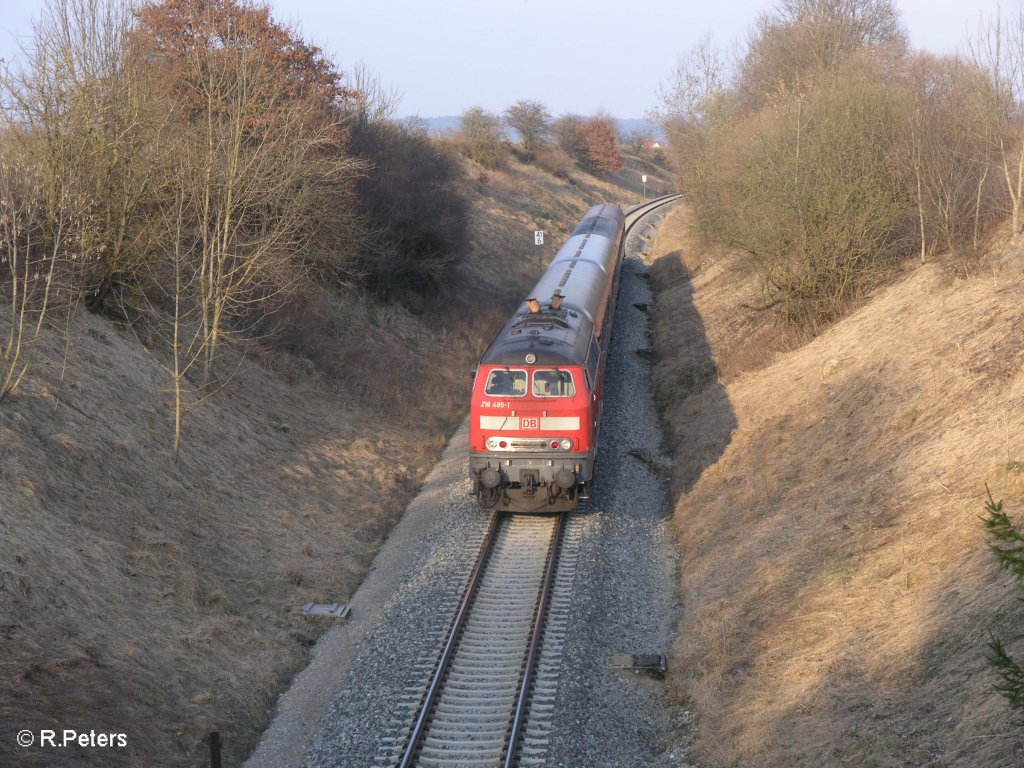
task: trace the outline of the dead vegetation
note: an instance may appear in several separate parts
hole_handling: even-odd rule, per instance
[[[981,26],[972,43],[972,56],[939,56],[912,51],[892,0],[780,0],[773,9],[760,15],[749,39],[731,62],[707,39],[680,59],[663,96],[663,118],[679,172],[679,184],[694,210],[694,230],[707,244],[743,254],[748,269],[758,275],[762,294],[756,303],[793,326],[814,332],[840,317],[871,289],[885,283],[906,261],[948,251],[968,259],[985,252],[992,237],[1019,206],[1021,175],[1024,16]],[[1021,228],[1016,211],[1007,222],[1017,234]]]
[[[236,764],[250,747],[276,694],[300,666],[319,629],[295,613],[304,601],[344,601],[445,440],[442,434],[405,421],[407,409],[386,420],[375,407],[328,392],[314,377],[298,376],[290,383],[244,359],[227,388],[188,425],[190,447],[174,465],[165,449],[172,428],[163,409],[164,373],[130,335],[87,313],[78,313],[71,323],[66,373],[62,380],[63,339],[51,332],[35,350],[49,359],[32,368],[19,394],[0,415],[1,605],[3,618],[5,691],[0,703],[4,740],[23,727],[100,728],[128,733],[130,747],[124,755],[84,750],[73,758],[104,765],[190,765],[209,729],[224,730],[230,762]],[[20,754],[25,765],[49,765],[52,754]],[[438,405],[451,419],[450,400]]]
[[[815,338],[788,335],[740,304],[759,287],[732,256],[699,248],[684,211],[670,219],[656,242],[655,381],[674,453],[673,499],[680,547],[683,614],[672,659],[674,694],[696,708],[698,763],[709,766],[1012,766],[1022,760],[1024,741],[986,663],[988,629],[1002,628],[1007,652],[1019,659],[1024,652],[1019,633],[1004,634],[1024,619],[1012,580],[1004,577],[988,551],[980,518],[987,482],[1015,520],[1024,512],[1024,489],[1019,470],[1024,443],[1020,414],[1024,403],[1024,290],[1020,284],[1024,251],[1016,240],[971,263],[949,256],[915,267]]]
[[[322,52],[254,3],[164,0],[133,9],[119,0],[54,0],[44,6],[27,68],[3,73],[0,130],[0,499],[0,742],[9,746],[22,727],[125,732],[130,746],[121,752],[69,749],[59,755],[65,764],[186,766],[202,763],[207,733],[221,731],[227,765],[238,765],[254,744],[274,702],[323,628],[296,614],[305,601],[346,602],[464,411],[470,366],[579,215],[596,202],[639,202],[641,172],[666,189],[665,166],[630,160],[618,174],[552,173],[514,160],[486,170],[412,129],[389,122],[389,95],[357,72],[355,93]],[[53,765],[53,753],[29,749],[16,754],[20,765]],[[548,246],[533,246],[535,229],[548,230]]]
[[[67,727],[128,732],[129,748],[123,752],[69,751],[65,756],[78,764],[183,766],[201,763],[208,731],[222,731],[227,765],[238,765],[256,741],[276,696],[300,667],[322,627],[296,614],[305,601],[345,602],[463,413],[469,368],[554,248],[554,244],[588,206],[605,200],[639,201],[639,165],[627,165],[621,176],[600,179],[576,172],[574,184],[513,161],[486,183],[472,181],[468,255],[453,266],[444,288],[445,302],[389,303],[355,292],[295,295],[309,306],[283,305],[260,340],[239,341],[223,351],[226,380],[183,427],[186,447],[176,465],[168,454],[175,419],[166,406],[174,394],[158,350],[146,350],[133,332],[79,308],[64,334],[44,327],[19,391],[0,408],[0,663],[0,740],[9,745],[20,728]],[[17,755],[21,765],[52,765],[50,753],[27,751]],[[548,245],[538,250],[533,244],[533,229],[548,230]],[[11,321],[3,315],[0,330],[5,339]],[[480,170],[466,161],[467,180]]]

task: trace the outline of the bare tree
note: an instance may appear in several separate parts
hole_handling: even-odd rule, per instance
[[[525,151],[530,152],[538,145],[544,141],[548,133],[551,116],[544,105],[538,101],[528,100],[520,100],[508,108],[504,113],[505,121],[509,126],[516,130],[519,135],[522,146]]]
[[[647,141],[651,140],[651,132],[642,128],[634,128],[624,134],[622,138],[623,145],[636,152],[643,150]]]
[[[899,20],[899,14],[892,0],[783,0],[774,12],[763,14],[758,20],[739,68],[738,87],[744,102],[754,107],[762,105],[775,94],[790,91],[820,74],[835,73],[845,58],[858,51],[868,50],[898,58],[903,56],[907,47],[907,38]]]
[[[705,196],[711,187],[709,175],[715,172],[713,157],[716,151],[714,135],[717,125],[729,123],[725,112],[731,107],[728,89],[729,70],[721,54],[709,34],[686,53],[678,58],[677,63],[667,82],[662,83],[659,90],[661,104],[650,116],[659,122],[669,139],[670,151],[675,159],[680,186],[695,198]]]
[[[980,238],[982,207],[989,170],[997,161],[999,150],[997,137],[989,129],[989,108],[994,96],[982,70],[956,57],[937,57],[927,54],[917,54],[907,65],[910,88],[906,101],[909,109],[910,159],[913,170],[921,244],[920,257],[924,259],[931,230],[940,235],[949,251],[957,251],[968,242],[977,249]]]
[[[1020,234],[1024,225],[1021,206],[1024,199],[1024,95],[1024,8],[1016,16],[1005,20],[999,12],[994,18],[983,19],[975,33],[969,38],[968,47],[972,61],[986,73],[989,81],[986,115],[988,124],[999,145],[998,170],[1005,183],[1010,202],[1011,218],[1011,230],[1014,235]]]
[[[200,403],[202,398],[195,395],[197,389],[190,384],[190,375],[205,358],[206,340],[202,323],[195,317],[201,306],[194,301],[194,296],[200,292],[197,285],[201,275],[194,269],[194,260],[188,250],[187,244],[190,239],[188,220],[191,214],[188,196],[191,191],[187,182],[192,165],[183,158],[187,147],[182,147],[183,152],[175,176],[177,182],[170,205],[166,205],[162,211],[165,236],[159,240],[166,261],[170,266],[171,278],[168,282],[172,309],[169,345],[171,356],[170,365],[162,365],[172,379],[172,412],[173,422],[172,459],[177,462],[182,442],[182,432],[185,415]]]
[[[132,21],[131,8],[127,0],[48,0],[34,27],[33,44],[25,53],[27,66],[6,78],[6,114],[20,129],[13,132],[21,151],[36,156],[54,205],[64,206],[74,198],[82,213],[75,230],[88,268],[84,274],[86,300],[93,309],[103,307],[125,287],[134,283],[148,255],[145,221],[163,174],[153,172],[154,161],[159,161],[159,139],[153,134],[167,120],[163,109],[155,104],[153,84],[146,81],[144,61],[135,58],[127,40]],[[49,216],[54,220],[62,214],[56,207]]]
[[[144,89],[127,76],[122,48],[130,17],[126,2],[94,0],[48,0],[35,24],[32,48],[25,50],[25,66],[0,74],[0,216],[0,258],[6,266],[2,287],[10,310],[11,328],[0,354],[0,398],[14,390],[26,370],[25,349],[35,341],[58,300],[70,308],[83,281],[86,292],[95,298],[114,272],[127,270],[127,257],[146,199],[133,161],[140,146],[135,133],[144,116]]]
[[[394,121],[402,96],[399,90],[385,86],[378,73],[373,72],[364,64],[360,62],[351,71],[351,86],[354,93],[349,109],[358,121],[369,123],[385,123]]]
[[[0,338],[0,401],[14,393],[29,369],[28,351],[38,339],[57,290],[58,263],[70,260],[68,249],[73,235],[69,227],[74,212],[68,211],[55,222],[55,228],[46,227],[43,202],[42,175],[27,167],[24,160],[11,153],[0,152],[0,268],[0,296],[4,299],[6,334]]]
[[[204,381],[213,382],[215,361],[226,337],[267,310],[274,298],[290,291],[304,278],[301,254],[333,226],[346,227],[348,214],[332,201],[350,199],[351,185],[365,166],[344,154],[344,132],[336,101],[353,95],[338,84],[339,77],[315,49],[305,47],[286,29],[272,22],[266,10],[231,3],[206,7],[185,26],[178,22],[179,7],[173,5],[149,6],[141,15],[144,35],[164,68],[169,98],[177,98],[184,120],[179,129],[187,140],[181,152],[179,192],[172,197],[172,210],[184,205],[186,210],[164,219],[183,223],[189,235],[186,241],[196,281],[176,279],[176,285],[195,285],[201,331]],[[294,64],[295,50],[301,54],[299,67]]]
[[[728,69],[722,56],[709,33],[686,53],[678,58],[676,65],[667,82],[663,82],[659,88],[660,107],[654,112],[653,118],[663,120],[669,119],[681,121],[690,126],[697,126],[705,123],[727,88]]]
[[[506,152],[502,143],[506,138],[500,118],[480,107],[471,107],[460,116],[460,125],[457,136],[463,152],[474,161],[491,168],[500,167],[506,162]]]
[[[577,129],[585,120],[580,114],[569,113],[559,117],[553,122],[551,130],[559,146],[569,155],[575,159],[579,159],[579,148],[576,142]]]

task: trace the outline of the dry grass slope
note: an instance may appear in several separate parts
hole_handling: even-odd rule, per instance
[[[233,361],[238,369],[225,388],[188,418],[181,466],[171,463],[167,377],[132,335],[84,312],[72,318],[65,371],[63,338],[55,333],[48,337],[19,396],[0,407],[0,759],[4,766],[20,728],[67,728],[128,733],[128,750],[26,750],[13,755],[20,766],[204,765],[204,738],[211,729],[223,732],[226,765],[239,765],[266,724],[274,699],[305,662],[308,648],[325,627],[296,613],[305,601],[346,602],[464,411],[469,367],[538,272],[531,230],[543,227],[557,241],[588,206],[601,201],[638,202],[640,195],[638,166],[602,179],[575,172],[576,185],[556,180],[532,167],[515,165],[474,186],[474,253],[455,273],[454,306],[419,315],[356,297],[336,308],[346,323],[331,320],[330,332],[345,333],[347,355],[330,385],[309,364],[282,353],[256,352]]]
[[[0,564],[0,595],[5,653],[0,719],[6,744],[20,727],[127,730],[131,747],[122,764],[181,764],[181,756],[194,752],[209,729],[223,728],[234,749],[262,718],[274,694],[301,665],[317,628],[294,613],[303,602],[343,600],[355,587],[365,566],[416,485],[427,456],[411,434],[387,422],[368,434],[362,427],[374,417],[366,408],[345,406],[309,385],[289,385],[260,369],[247,365],[232,381],[228,391],[210,400],[191,422],[183,464],[174,468],[168,457],[169,426],[159,391],[167,386],[154,362],[129,336],[84,313],[76,318],[66,380],[61,384],[56,366],[37,370],[18,399],[0,413]],[[27,764],[50,764],[53,754],[23,755]],[[65,756],[96,761],[95,749]],[[101,755],[105,764],[119,764],[119,754]],[[56,345],[48,350],[56,360],[64,350]]]
[[[916,268],[813,341],[777,337],[736,305],[754,291],[723,258],[699,253],[687,238],[684,212],[658,237],[655,342],[661,359],[655,376],[675,448],[676,521],[682,554],[681,587],[685,609],[674,654],[677,695],[691,699],[699,714],[698,750],[708,766],[1012,766],[1024,760],[1024,736],[996,692],[984,661],[986,628],[1004,627],[1017,656],[1024,656],[1024,643],[1010,629],[1024,621],[1015,586],[988,554],[980,521],[986,481],[1018,518],[1024,510],[1024,409],[1024,247],[1015,242],[963,279],[939,262]],[[697,376],[681,376],[702,345],[710,347],[716,362]]]

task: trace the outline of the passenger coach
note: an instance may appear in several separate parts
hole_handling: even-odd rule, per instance
[[[621,268],[624,214],[614,205],[592,207],[561,248],[527,299],[482,355],[474,380],[470,432],[470,470],[476,495],[485,509],[501,505],[514,511],[542,512],[574,509],[592,483],[602,400],[604,360],[607,352]]]

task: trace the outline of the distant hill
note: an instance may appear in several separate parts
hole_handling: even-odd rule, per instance
[[[450,116],[425,117],[407,117],[403,120],[419,122],[425,125],[430,135],[435,136],[450,130],[454,130],[458,129],[460,120],[459,116]]]
[[[657,125],[651,121],[643,118],[615,118],[620,135],[624,136],[636,130],[643,130],[650,133],[652,137],[660,141],[665,138],[663,133]],[[460,122],[459,116],[447,115],[446,116],[424,117],[408,117],[403,119],[419,121],[425,124],[430,135],[435,136],[445,132],[457,130]],[[511,135],[513,139],[517,138],[515,132],[510,130]]]
[[[664,141],[665,137],[664,133],[656,123],[644,118],[616,118],[616,123],[620,136],[625,136],[634,131],[641,130],[649,134],[651,138],[655,139],[659,141]]]

